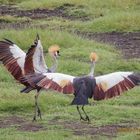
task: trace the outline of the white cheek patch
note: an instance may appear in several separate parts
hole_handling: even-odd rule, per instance
[[[56,58],[58,55],[58,53],[57,52],[54,53],[55,55]]]

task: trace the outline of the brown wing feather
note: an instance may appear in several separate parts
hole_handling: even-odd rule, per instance
[[[17,61],[18,57],[17,59],[14,58],[12,52],[11,54],[10,49],[9,47],[13,45],[12,42],[8,41],[0,41],[0,62],[1,60],[4,65],[13,76],[16,80],[17,80],[21,79],[19,78],[23,76],[21,67],[18,65]]]
[[[26,55],[24,67],[25,74],[34,73],[35,71],[34,72],[33,59],[33,53],[34,55],[36,45],[32,45],[30,49],[28,51]]]
[[[40,88],[47,89],[45,90],[51,89],[55,90],[59,92],[61,92],[65,94],[69,94],[74,93],[74,91],[73,84],[70,82],[66,85],[62,87],[51,79],[47,78],[48,77],[41,74],[33,74],[31,75],[27,75],[21,78],[21,82],[25,83],[29,83],[30,85],[30,86],[38,88],[38,87]]]
[[[106,91],[105,92],[100,84],[98,86],[97,84],[94,91],[93,98],[96,100],[101,100],[111,98],[117,96],[118,96],[125,91],[126,91],[136,86],[137,85],[135,81],[135,84],[134,81],[131,80],[131,78],[124,78],[124,80],[120,82]]]
[[[73,84],[70,82],[66,85],[62,87],[51,79],[49,79],[47,77],[43,78],[39,83],[37,83],[38,86],[46,89],[51,89],[55,90],[59,92],[61,92],[65,94],[69,94],[74,92]]]

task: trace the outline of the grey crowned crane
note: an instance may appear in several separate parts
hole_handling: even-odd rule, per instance
[[[30,88],[31,87],[38,90],[44,89],[49,90],[47,89],[52,89],[65,94],[74,94],[74,98],[71,104],[76,105],[80,116],[80,119],[86,121],[90,121],[89,118],[84,109],[84,106],[88,104],[88,98],[92,98],[95,100],[101,100],[110,98],[121,95],[123,92],[133,88],[134,87],[140,84],[140,74],[133,72],[116,72],[100,76],[95,77],[93,76],[95,63],[97,61],[97,57],[96,53],[92,53],[90,57],[91,58],[92,66],[90,74],[87,76],[77,77],[60,73],[43,73],[39,74],[35,73],[31,75],[27,75],[21,78],[21,81],[29,84],[27,88],[29,87]],[[82,110],[85,115],[85,117],[82,116],[80,111],[79,106],[82,106]],[[28,90],[25,91],[28,93]]]
[[[58,63],[57,60],[60,55],[59,51],[60,49],[58,45],[53,45],[48,49],[49,53],[51,56],[53,60],[53,64],[50,69],[47,67],[44,60],[43,49],[40,48],[42,47],[38,48],[38,50],[37,52],[37,48],[34,44],[28,51],[26,55],[24,68],[25,74],[25,75],[29,74],[38,73],[42,73],[46,71],[47,69],[47,72],[52,73],[50,72],[55,72],[57,68]],[[38,105],[38,98],[40,94],[39,90],[37,88],[37,91],[35,95],[35,113],[33,119],[33,121],[36,121],[36,119],[37,113],[41,120],[41,111]],[[34,88],[28,85],[31,85],[26,82],[24,84],[21,80],[20,82],[27,86],[25,88],[21,90],[21,93],[25,92],[26,93],[34,89]],[[40,53],[37,53],[39,52],[39,48],[40,49]]]
[[[39,73],[50,72],[55,72],[55,71],[57,68],[57,59],[59,55],[59,46],[56,45],[49,48],[49,52],[51,56],[55,61],[52,67],[52,68],[49,69],[46,64],[44,59],[43,50],[43,48],[38,34],[35,41],[33,45],[29,49],[27,53],[26,53],[19,48],[16,44],[11,41],[7,39],[0,41],[0,60],[6,68],[16,80],[23,84],[28,85],[27,83],[22,83],[22,81],[20,81],[20,78],[27,74]],[[36,96],[35,94],[35,99],[37,95],[38,97],[38,91]],[[41,118],[41,115],[40,116]]]

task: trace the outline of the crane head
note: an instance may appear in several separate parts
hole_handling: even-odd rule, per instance
[[[60,51],[60,47],[59,46],[55,44],[55,45],[50,46],[48,50],[49,54],[53,57],[58,58],[60,56],[59,49]]]
[[[91,62],[97,62],[98,58],[98,56],[95,52],[91,52],[90,56],[89,57]]]

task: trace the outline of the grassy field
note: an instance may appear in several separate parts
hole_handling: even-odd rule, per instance
[[[16,24],[16,23],[29,21],[32,25],[25,28],[12,29],[10,28],[0,29],[0,40],[7,38],[13,41],[25,51],[29,48],[35,38],[37,33],[40,35],[44,50],[47,50],[50,45],[57,44],[61,47],[59,62],[58,72],[69,74],[76,76],[87,75],[90,70],[89,53],[94,51],[98,54],[99,59],[96,65],[95,75],[99,75],[117,71],[133,71],[140,72],[140,58],[124,60],[122,53],[112,45],[107,44],[81,37],[74,33],[77,30],[83,32],[110,32],[114,31],[121,32],[140,32],[140,4],[139,0],[106,0],[102,1],[94,0],[72,0],[68,1],[64,0],[42,0],[38,1],[28,0],[0,0],[1,5],[6,4],[14,4],[20,9],[26,10],[40,8],[54,9],[68,3],[74,5],[74,7],[69,7],[65,12],[67,14],[78,18],[73,20],[60,17],[50,17],[36,20],[29,17],[19,17],[8,15],[0,16],[0,22],[8,24]],[[39,99],[39,103],[42,111],[42,115],[43,119],[33,123],[31,122],[34,112],[34,92],[27,94],[21,94],[20,91],[23,87],[22,85],[18,84],[0,63],[0,140],[36,140],[40,139],[45,140],[68,140],[72,139],[75,140],[106,139],[129,140],[135,139],[136,140],[140,139],[140,87],[137,87],[119,97],[108,100],[100,101],[96,101],[90,100],[90,104],[86,108],[91,120],[90,124],[80,122],[76,107],[70,105],[74,95],[65,95],[52,91],[42,91]],[[51,66],[51,59],[48,54],[45,58],[48,66]],[[79,20],[79,17],[87,17],[90,19],[83,21]],[[44,25],[47,25],[45,29],[40,28]]]

